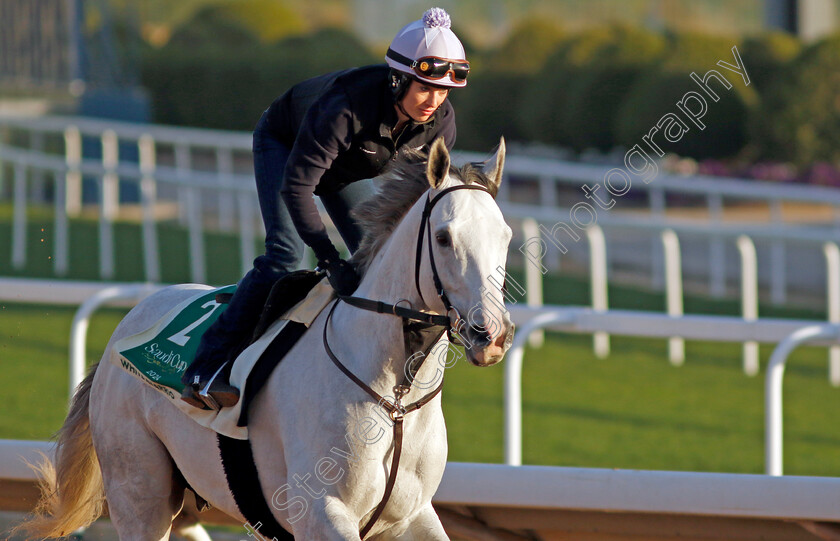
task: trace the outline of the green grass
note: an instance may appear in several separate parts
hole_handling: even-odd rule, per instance
[[[70,328],[75,308],[10,304],[0,304],[0,369],[4,391],[2,414],[0,418],[0,438],[23,439],[46,439],[60,427],[66,412],[69,382],[68,368]],[[121,310],[103,309],[92,318],[87,340],[87,359],[93,363],[100,356],[111,333],[125,313]]]
[[[763,378],[747,378],[741,371],[739,345],[688,342],[686,364],[678,368],[668,365],[665,341],[612,337],[613,354],[603,361],[594,357],[589,336],[550,334],[544,348],[527,351],[524,375],[524,462],[528,464],[758,473],[763,470]],[[0,372],[4,375],[5,403],[0,421],[0,438],[45,439],[58,429],[65,413],[67,394],[67,350],[73,309],[37,306],[5,305],[0,310]],[[808,347],[791,356],[785,379],[785,470],[787,474],[840,476],[840,429],[835,421],[840,408],[840,393],[826,382],[826,351]],[[448,424],[451,460],[489,462],[503,461],[502,365],[482,369],[461,362],[448,370],[443,402]],[[123,311],[106,309],[93,317],[88,344],[88,360],[96,360]],[[765,358],[772,348],[763,347]]]
[[[612,337],[613,355],[601,361],[592,354],[589,336],[552,335],[540,351],[527,351],[523,377],[523,463],[594,467],[759,473],[763,471],[763,377],[747,378],[740,369],[739,345],[689,342],[686,365],[678,368],[668,365],[665,341]],[[840,476],[840,430],[835,420],[840,408],[840,392],[826,383],[826,352],[815,348],[798,351],[789,360],[784,387],[785,473]],[[463,363],[449,370],[444,399],[451,445],[450,459],[490,462],[502,462],[502,402],[503,366],[478,369]]]
[[[12,211],[10,205],[0,205],[0,276],[17,276],[35,278],[54,278],[55,230],[51,209],[35,206],[28,209],[27,245],[26,262],[23,268],[14,268],[11,261],[12,239]],[[99,280],[99,235],[97,222],[92,219],[81,218],[70,221],[68,273],[63,278],[82,280]],[[165,283],[182,283],[191,281],[189,259],[188,231],[173,222],[163,222],[157,226],[157,239],[160,253],[161,281]],[[209,231],[205,236],[205,265],[208,283],[220,285],[234,283],[240,279],[240,253],[238,236]],[[144,271],[141,230],[136,223],[119,221],[114,223],[114,245],[115,275],[119,281],[144,281]],[[259,254],[263,248],[260,241],[254,240]]]
[[[763,375],[749,379],[741,370],[741,347],[737,344],[688,342],[686,365],[676,368],[668,365],[666,340],[613,337],[611,357],[602,360],[593,356],[590,336],[549,334],[544,348],[527,351],[523,380],[523,459],[526,464],[756,473],[763,472]],[[0,438],[46,439],[60,427],[66,410],[69,330],[74,308],[0,304],[0,371],[4,394],[0,417]],[[827,384],[827,354],[824,349],[806,348],[796,351],[789,360],[784,386],[785,474],[840,476],[840,391]],[[448,370],[443,402],[449,431],[450,460],[500,463],[503,458],[503,364],[481,369],[462,362]],[[0,275],[52,276],[49,261],[49,231],[45,226],[45,247],[32,246],[27,272],[8,272],[8,220],[0,207]],[[73,221],[73,235],[80,239],[80,252],[71,263],[71,277],[96,279],[95,224]],[[186,281],[186,232],[172,225],[161,228],[162,247],[172,259],[172,268],[163,267],[168,281]],[[587,304],[589,292],[586,279],[565,276],[547,279],[545,286],[546,303]],[[611,307],[663,311],[664,301],[660,294],[611,285],[609,293]],[[87,353],[89,362],[95,362],[124,311],[109,309],[96,313],[91,324]],[[131,246],[138,237],[136,225],[118,223],[118,279],[136,279],[137,256]],[[688,296],[685,301],[686,313],[738,314],[738,303]],[[238,257],[219,258],[211,274],[217,284],[238,280]],[[824,318],[824,312],[775,308],[762,310],[762,317]],[[208,250],[238,254],[234,237],[215,234],[207,240]],[[33,212],[31,230],[39,233],[49,219],[45,211],[43,221]],[[762,367],[773,348],[762,346]]]

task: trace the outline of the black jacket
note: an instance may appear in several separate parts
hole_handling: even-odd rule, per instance
[[[388,77],[389,68],[385,65],[376,65],[327,74],[300,83],[275,100],[266,112],[268,131],[292,150],[286,166],[281,192],[300,236],[321,259],[330,256],[333,248],[317,210],[313,196],[337,191],[352,182],[380,175],[403,149],[428,149],[428,145],[438,137],[444,137],[447,148],[452,149],[456,135],[454,111],[448,99],[441,105],[428,122],[422,123],[409,122],[403,130],[392,138],[391,131],[398,121]]]

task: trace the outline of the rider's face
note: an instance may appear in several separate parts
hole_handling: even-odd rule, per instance
[[[404,110],[414,121],[421,122],[427,121],[447,97],[449,90],[445,88],[430,85],[419,81],[413,80],[402,100],[402,105]]]

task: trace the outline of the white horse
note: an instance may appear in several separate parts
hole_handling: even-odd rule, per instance
[[[360,530],[367,524],[386,492],[395,448],[390,423],[368,393],[338,369],[325,352],[325,336],[339,361],[374,393],[388,397],[404,379],[406,359],[401,318],[338,302],[330,319],[325,310],[274,371],[250,408],[249,436],[265,502],[270,502],[274,518],[298,540],[360,540]],[[155,390],[108,361],[116,340],[145,330],[179,302],[207,286],[183,285],[169,287],[139,303],[118,326],[102,359],[78,389],[59,437],[55,472],[47,472],[39,516],[23,526],[39,537],[60,537],[98,518],[105,504],[122,540],[166,540],[182,505],[186,483],[213,506],[245,523],[246,519],[230,492],[219,454],[216,434],[189,419]],[[473,166],[451,167],[448,153],[440,140],[432,146],[427,164],[402,164],[356,215],[369,233],[354,258],[364,276],[355,295],[454,318],[469,314],[468,325],[461,327],[467,358],[473,365],[486,366],[499,362],[512,341],[513,328],[499,293],[511,232],[494,200],[503,173],[504,140],[485,173]],[[395,484],[383,512],[367,534],[365,539],[430,540],[448,539],[431,503],[443,473],[447,456],[446,431],[438,393],[424,407],[404,415],[402,452]],[[444,367],[430,356],[415,375],[414,384],[401,401],[407,405],[429,396]],[[434,200],[427,219],[422,216],[429,200]],[[443,291],[436,290],[435,274]]]

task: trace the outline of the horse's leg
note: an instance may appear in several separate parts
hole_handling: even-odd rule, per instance
[[[168,540],[173,520],[182,507],[184,488],[175,481],[171,459],[162,444],[147,432],[140,432],[127,441],[105,443],[111,451],[107,457],[100,456],[110,517],[121,540],[142,541],[153,541]]]
[[[122,541],[156,541],[168,539],[173,520],[183,506],[184,486],[176,480],[172,459],[161,441],[151,432],[144,419],[144,407],[151,399],[143,394],[157,393],[149,387],[137,392],[138,381],[128,377],[114,365],[100,365],[93,382],[90,406],[91,433],[101,468],[110,517]]]
[[[303,496],[310,502],[304,517],[292,525],[296,539],[332,541],[361,541],[359,533],[358,519],[352,518],[344,503],[335,497],[329,496],[322,498],[313,498],[301,491]]]
[[[185,493],[184,505],[177,517],[174,519],[172,527],[173,537],[182,538],[188,541],[212,541],[210,536],[200,523],[199,511],[196,506],[194,497],[188,495],[189,493]]]
[[[174,535],[175,535],[188,541],[212,541],[212,539],[204,528],[199,523],[195,523],[188,526],[182,526],[178,527],[177,524],[174,528]]]
[[[429,503],[414,517],[410,520],[405,531],[397,536],[389,536],[388,531],[376,537],[376,541],[380,540],[411,541],[423,541],[432,540],[449,541],[449,538],[442,525],[440,520],[431,503]],[[398,531],[402,525],[398,524],[393,528]]]

